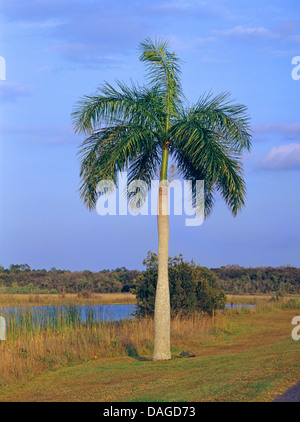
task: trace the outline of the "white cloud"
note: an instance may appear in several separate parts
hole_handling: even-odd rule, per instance
[[[277,57],[286,57],[296,53],[295,48],[297,49],[300,41],[300,35],[296,32],[298,29],[298,25],[293,22],[288,22],[286,23],[271,29],[264,27],[248,27],[240,25],[230,29],[222,30],[215,30],[211,32],[218,36],[231,41],[252,42],[261,42],[261,47],[260,49],[261,53],[271,55]],[[266,48],[266,42],[269,47]]]
[[[241,37],[246,38],[259,38],[270,39],[279,38],[280,36],[279,34],[271,30],[267,29],[263,27],[255,27],[249,28],[242,26],[237,26],[229,30],[217,31],[222,35],[241,38]]]
[[[283,145],[276,147],[272,147],[268,154],[259,162],[258,166],[263,169],[270,170],[279,170],[296,169],[300,169],[300,144],[293,143],[288,145]]]
[[[197,49],[202,47],[207,44],[214,43],[212,42],[218,41],[216,37],[209,36],[209,37],[198,38],[187,40],[184,39],[174,35],[167,38],[172,42],[172,47],[176,49],[177,50],[188,50]]]

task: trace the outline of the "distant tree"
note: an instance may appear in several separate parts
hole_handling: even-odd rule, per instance
[[[10,272],[12,273],[16,273],[20,271],[20,265],[15,264],[11,264],[9,268]]]
[[[19,265],[15,264],[11,264],[10,267],[9,266],[11,272],[30,271],[31,271],[31,269],[29,265],[27,264],[21,264]]]

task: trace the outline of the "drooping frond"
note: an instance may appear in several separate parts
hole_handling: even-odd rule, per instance
[[[183,178],[183,180],[192,181],[192,189],[191,193],[192,197],[192,205],[200,210],[199,205],[196,200],[198,195],[199,199],[199,192],[197,192],[197,181],[204,180],[204,213],[206,217],[210,214],[213,208],[214,204],[214,188],[212,182],[207,178],[207,174],[205,171],[205,166],[197,166],[193,163],[188,154],[180,148],[177,148],[176,145],[171,147],[170,151],[176,162],[176,166],[180,174]]]
[[[231,148],[238,152],[245,150],[250,150],[251,146],[251,139],[249,123],[249,118],[247,114],[247,109],[244,105],[238,104],[234,104],[231,102],[229,93],[222,93],[215,97],[213,97],[211,93],[209,93],[202,96],[197,103],[191,110],[190,113],[194,118],[198,118],[202,125],[214,131],[216,138],[219,138],[222,143],[228,143]]]
[[[97,184],[102,180],[110,180],[116,184],[117,182],[117,173],[129,167],[135,161],[137,157],[144,154],[155,147],[155,139],[153,134],[150,130],[131,124],[126,124],[102,129],[88,137],[83,143],[79,152],[81,164],[80,174],[82,182],[80,189],[81,197],[89,209],[94,208],[98,197],[97,190]]]
[[[152,145],[150,145],[150,149],[146,150],[141,154],[136,157],[132,162],[128,170],[128,182],[130,183],[134,180],[141,180],[147,183],[150,189],[151,181],[155,179],[157,169],[161,160],[160,149],[158,145],[155,145],[155,148],[151,148]]]
[[[109,126],[127,123],[138,124],[142,126],[148,126],[159,128],[160,123],[163,119],[163,108],[162,101],[159,95],[157,86],[151,87],[151,89],[134,85],[130,87],[119,81],[115,81],[118,89],[107,83],[100,87],[95,95],[87,96],[83,97],[76,105],[72,114],[73,124],[75,132],[87,134],[104,126]]]
[[[172,127],[172,139],[170,152],[173,154],[177,161],[177,165],[185,176],[189,176],[191,180],[204,180],[205,186],[205,191],[208,201],[205,205],[206,215],[211,211],[211,207],[213,203],[213,191],[216,190],[220,192],[233,215],[236,215],[238,210],[244,205],[245,189],[245,184],[242,176],[243,172],[237,151],[217,136],[215,134],[214,130],[202,125],[197,115],[193,113],[182,119]]]
[[[137,156],[135,160],[132,161],[130,166],[128,170],[128,186],[136,181],[140,181],[144,182],[145,188],[140,190],[141,206],[145,200],[149,190],[151,189],[151,183],[156,177],[156,173],[160,163],[161,159],[161,149],[159,145],[155,145],[153,149],[153,144],[149,145],[149,149],[147,149],[141,154]],[[129,205],[132,205],[135,198],[135,192],[128,192]]]

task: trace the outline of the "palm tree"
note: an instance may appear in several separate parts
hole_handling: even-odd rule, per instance
[[[193,184],[192,194],[194,201],[196,196],[196,180],[204,180],[205,195],[204,208],[205,217],[211,212],[216,194],[222,196],[234,217],[244,204],[245,190],[241,160],[242,150],[250,150],[251,138],[246,106],[231,103],[228,92],[213,97],[210,93],[202,96],[194,106],[189,106],[183,94],[180,79],[180,66],[181,62],[175,54],[168,51],[168,43],[164,40],[153,41],[147,39],[139,45],[140,60],[146,64],[148,81],[148,86],[141,86],[133,83],[129,86],[116,80],[116,88],[106,82],[99,89],[95,95],[82,97],[72,114],[75,132],[84,133],[87,137],[82,144],[79,152],[81,163],[81,197],[86,205],[91,210],[95,207],[99,194],[95,188],[100,180],[107,179],[117,183],[117,173],[126,169],[128,173],[128,183],[137,179],[146,182],[149,189],[158,168],[160,168],[160,179],[157,222],[159,243],[158,250],[158,278],[156,292],[155,311],[154,360],[170,359],[170,307],[168,273],[169,223],[168,218],[168,161],[171,156],[184,180],[191,180]]]

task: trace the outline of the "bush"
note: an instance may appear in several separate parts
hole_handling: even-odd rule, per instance
[[[169,258],[169,277],[170,293],[171,315],[174,316],[178,314],[190,314],[196,311],[202,311],[211,315],[214,310],[225,308],[226,298],[225,294],[220,288],[217,283],[217,279],[213,273],[208,269],[204,267],[196,266],[194,262],[189,263],[184,261],[181,254],[179,257]],[[133,292],[137,298],[137,307],[136,314],[139,316],[154,315],[155,295],[158,272],[158,258],[155,253],[149,252],[143,263],[146,267],[146,271],[136,280],[136,287]]]
[[[58,294],[58,293],[57,289],[51,289],[50,292],[50,294]]]

